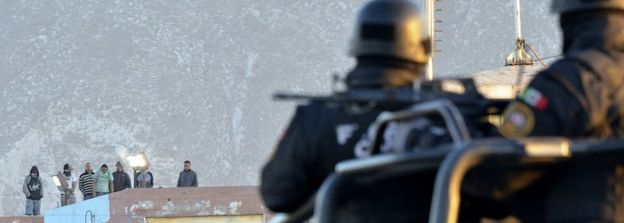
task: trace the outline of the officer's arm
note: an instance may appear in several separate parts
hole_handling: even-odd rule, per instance
[[[500,129],[502,135],[509,138],[519,138],[540,135],[547,135],[551,133],[559,132],[551,94],[544,90],[544,86],[552,83],[538,74],[516,100],[509,105],[503,114],[503,122]]]
[[[552,136],[559,135],[562,131],[562,125],[560,117],[562,96],[565,92],[562,86],[547,77],[543,73],[539,73],[532,81],[529,85],[505,111],[503,114],[503,122],[500,131],[505,137],[512,138],[519,138],[531,136]]]
[[[276,212],[291,212],[295,210],[309,198],[314,192],[309,181],[310,177],[306,170],[306,159],[305,154],[309,148],[304,140],[306,136],[303,131],[301,123],[302,115],[295,115],[285,134],[278,144],[277,148],[270,160],[264,167],[261,174],[261,186],[260,186],[262,198],[269,209]]]

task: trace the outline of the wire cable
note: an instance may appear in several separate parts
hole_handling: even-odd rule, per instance
[[[526,45],[529,49],[534,55],[536,57],[536,61],[537,59],[543,66],[547,68],[548,67],[540,56],[534,49],[530,44],[525,42]]]

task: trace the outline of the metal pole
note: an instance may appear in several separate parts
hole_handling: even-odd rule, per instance
[[[428,60],[427,67],[426,76],[427,80],[432,80],[433,78],[433,58],[435,51],[435,36],[434,25],[435,21],[434,18],[435,8],[434,6],[435,0],[427,0],[426,4],[427,12],[427,28],[428,34],[430,38],[430,44],[431,54]]]
[[[516,0],[516,13],[515,17],[516,21],[516,34],[517,39],[522,39],[521,20],[521,9],[520,0]]]

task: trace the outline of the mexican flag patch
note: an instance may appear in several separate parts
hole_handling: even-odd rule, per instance
[[[521,99],[529,105],[533,107],[537,110],[540,111],[545,109],[548,104],[548,99],[541,94],[541,92],[533,88],[527,88],[520,97]]]

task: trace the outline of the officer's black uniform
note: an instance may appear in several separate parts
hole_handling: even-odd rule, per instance
[[[404,109],[399,106],[394,107],[378,106],[373,107],[361,106],[353,107],[346,105],[334,105],[317,102],[311,102],[310,104],[299,106],[293,119],[284,136],[280,141],[275,153],[262,171],[261,195],[267,207],[273,211],[291,213],[311,199],[326,177],[332,173],[336,164],[341,161],[354,158],[354,147],[382,111],[390,111]],[[337,218],[342,222],[378,222],[385,220],[392,222],[422,222],[427,219],[431,196],[434,171],[418,178],[390,180],[362,185],[351,189],[349,195],[350,202],[339,210]],[[379,72],[385,69],[378,67],[356,68],[357,73]]]
[[[279,143],[275,152],[262,171],[261,193],[267,207],[273,211],[289,213],[297,209],[313,195],[328,175],[334,171],[334,167],[339,161],[355,158],[353,149],[360,138],[367,131],[368,127],[377,117],[381,111],[399,109],[398,108],[363,105],[333,104],[313,101],[309,104],[299,106],[291,122]],[[347,77],[346,83],[354,89],[366,88],[371,89],[382,89],[383,78],[405,72],[410,72],[410,65],[402,62],[395,62],[379,58],[374,60],[370,59],[359,59],[359,64]],[[403,87],[411,85],[411,81],[406,80],[403,84],[395,87]]]
[[[262,170],[262,176],[261,193],[267,207],[275,212],[291,212],[295,210],[312,197],[327,176],[333,172],[335,164],[343,160],[354,158],[353,149],[356,142],[378,115],[381,110],[374,108],[366,108],[362,111],[354,111],[350,107],[342,105],[329,106],[319,101],[298,107],[295,114],[282,139],[280,140],[274,155]]]
[[[562,14],[560,21],[564,37],[564,58],[551,65],[548,69],[537,74],[520,97],[505,112],[501,134],[510,137],[539,136],[592,137],[604,138],[624,136],[623,112],[624,106],[624,11],[620,12],[595,10],[581,13]],[[529,222],[619,222],[624,221],[622,214],[624,210],[621,187],[624,183],[624,171],[617,163],[599,160],[590,166],[570,165],[551,173],[531,188],[522,201],[532,198],[531,211],[525,216],[519,216]],[[618,0],[610,2],[623,2]]]

